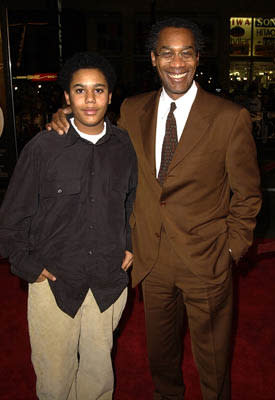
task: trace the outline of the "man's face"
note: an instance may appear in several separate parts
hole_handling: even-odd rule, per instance
[[[175,100],[185,94],[191,86],[199,59],[199,55],[196,53],[194,39],[192,32],[188,29],[182,28],[167,27],[160,31],[155,52],[151,52],[152,65],[156,67],[164,88],[170,97]]]
[[[106,113],[108,105],[111,101],[112,93],[109,93],[108,86],[106,79],[102,72],[97,69],[78,69],[73,75],[71,80],[69,93],[64,92],[67,104],[71,106],[74,116],[74,120],[77,127],[81,132],[88,134],[98,134],[103,130],[104,124],[104,117]]]

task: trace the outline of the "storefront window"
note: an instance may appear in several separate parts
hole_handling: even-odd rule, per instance
[[[249,80],[250,72],[250,62],[243,61],[245,62],[239,61],[232,61],[230,64],[230,81],[240,82],[243,81],[245,82]]]
[[[275,65],[273,62],[255,61],[232,61],[230,64],[230,79],[231,83],[234,82],[241,82],[249,84],[250,81],[256,81],[263,88],[267,88],[271,84],[275,84]]]
[[[3,134],[5,125],[6,105],[5,80],[4,82],[4,67],[2,47],[2,41],[1,28],[0,30],[0,138]],[[2,145],[3,138],[0,143],[0,180],[8,178],[8,173],[5,164],[5,160],[7,151],[6,147]],[[0,200],[2,197],[2,191],[0,187]]]
[[[275,66],[274,62],[263,62],[257,61],[253,63],[253,80],[257,80],[262,88],[268,88],[270,84],[275,84]]]
[[[1,134],[0,139],[0,204],[13,168],[17,158],[17,147],[14,122],[13,101],[13,97],[11,91],[11,83],[9,65],[9,56],[7,34],[7,15],[5,7],[0,7],[0,102],[1,112],[0,130]]]
[[[230,84],[231,92],[238,88],[245,89],[253,84],[259,92],[270,87],[275,85],[275,18],[252,17],[254,18],[232,17],[230,20]]]
[[[2,49],[2,38],[1,29],[0,30],[0,106],[2,113],[5,112],[6,108],[6,94],[5,89],[4,70],[3,52]],[[3,127],[4,123],[1,117],[0,130],[0,138],[3,131]],[[0,27],[1,28],[1,24]]]

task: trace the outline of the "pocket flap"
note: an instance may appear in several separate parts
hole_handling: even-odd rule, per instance
[[[73,180],[62,180],[47,182],[42,185],[41,192],[41,196],[44,197],[52,197],[76,194],[80,192],[80,180],[75,179]]]
[[[111,181],[111,189],[116,191],[126,193],[128,190],[128,185],[127,187],[128,182],[123,179],[123,177],[119,178],[118,177],[116,178],[112,178]]]

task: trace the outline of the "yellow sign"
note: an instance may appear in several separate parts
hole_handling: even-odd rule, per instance
[[[275,53],[275,18],[266,18],[261,17],[257,18],[254,18],[253,29],[253,56],[274,57]]]
[[[252,22],[252,18],[242,17],[231,17],[230,20],[230,55],[237,56],[247,56],[251,55],[251,42]]]

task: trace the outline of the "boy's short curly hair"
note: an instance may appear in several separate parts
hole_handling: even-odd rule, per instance
[[[203,50],[204,46],[204,39],[200,29],[197,24],[189,20],[179,17],[171,17],[161,20],[157,21],[151,28],[146,43],[146,47],[149,52],[153,51],[155,52],[156,50],[159,34],[163,29],[171,27],[176,28],[182,28],[189,29],[192,33],[194,37],[195,47],[196,52],[199,53]]]
[[[113,68],[108,60],[96,52],[80,52],[75,54],[65,62],[58,75],[58,84],[67,92],[69,92],[71,80],[74,73],[80,69],[96,69],[100,70],[105,77],[108,85],[109,92],[113,92],[114,87],[116,82],[116,74]]]

